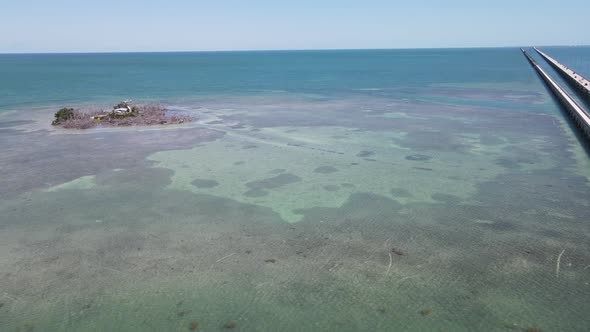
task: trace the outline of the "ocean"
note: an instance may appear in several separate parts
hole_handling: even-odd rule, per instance
[[[478,49],[359,50],[69,54],[1,54],[0,59],[0,331],[218,331],[586,331],[590,325],[590,169],[589,146],[517,48]],[[194,118],[194,122],[167,126],[67,129],[51,126],[53,115],[59,108],[106,109],[127,98],[136,103],[156,103]],[[590,47],[548,47],[540,49],[590,78]],[[543,60],[534,55],[553,77],[565,84]]]

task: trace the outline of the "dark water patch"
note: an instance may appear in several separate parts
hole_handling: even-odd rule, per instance
[[[148,263],[152,258],[136,254],[147,247],[162,253],[172,249],[180,260],[183,255],[178,256],[179,251],[189,253],[194,251],[179,242],[174,245],[167,235],[172,228],[194,225],[195,229],[205,225],[211,232],[227,232],[214,224],[221,223],[235,229],[235,238],[245,239],[250,236],[266,235],[283,229],[285,225],[278,216],[269,209],[216,197],[153,187],[136,188],[127,183],[119,186],[99,186],[91,190],[70,190],[47,193],[37,192],[24,210],[14,211],[4,205],[0,208],[3,218],[2,224],[34,224],[50,230],[43,238],[29,237],[23,244],[31,254],[30,258],[38,263],[22,272],[28,274],[32,269],[49,277],[67,270],[74,280],[89,278],[104,278],[103,272],[112,273],[112,269],[120,271],[139,266],[150,267],[141,272],[144,277],[161,277],[164,268],[170,273],[170,265]],[[145,231],[149,225],[161,223],[164,216],[170,219],[166,221],[171,229],[161,232],[155,230]],[[90,269],[88,273],[67,267],[81,260],[87,262]],[[235,241],[231,237],[223,236],[215,242],[223,242],[227,250]],[[82,246],[72,241],[85,233],[85,239],[93,239]],[[186,273],[186,262],[177,264],[171,263],[180,274]],[[20,287],[22,275],[14,274],[15,282],[11,287]],[[59,257],[51,261],[41,259],[37,249],[44,248],[41,257]],[[194,235],[187,235],[187,243],[194,243]],[[180,229],[177,234],[184,233]]]
[[[288,142],[287,145],[288,146],[303,147],[305,146],[305,143],[298,142],[296,143],[292,142]]]
[[[348,183],[341,183],[340,185],[344,188],[351,189],[355,188],[356,186],[354,184]]]
[[[216,180],[204,179],[196,179],[192,181],[191,184],[198,188],[212,188],[218,186],[219,184]]]
[[[286,169],[274,169],[268,172],[271,174],[279,174],[283,173],[287,171]]]
[[[386,197],[370,193],[352,193],[345,203],[339,208],[331,208],[317,207],[306,209],[301,209],[294,212],[305,215],[303,222],[307,221],[315,223],[319,220],[323,220],[335,224],[339,224],[343,222],[352,222],[357,221],[361,223],[365,222],[367,227],[370,228],[370,224],[374,222],[385,222],[391,216],[396,215],[401,205],[399,202]],[[379,217],[374,216],[377,213]]]
[[[12,176],[0,176],[0,197],[12,197],[30,190],[68,182],[83,176],[97,174],[114,169],[135,169],[149,166],[150,162],[146,160],[149,155],[159,151],[186,149],[191,148],[200,143],[216,140],[224,136],[224,132],[205,129],[184,128],[169,130],[158,130],[102,132],[89,131],[88,133],[78,135],[68,134],[58,134],[48,135],[46,131],[39,131],[16,136],[3,136],[0,140],[0,148],[2,152],[0,159],[3,171]]]
[[[420,167],[412,167],[413,169],[425,171],[433,171],[433,169],[432,168]]]
[[[442,193],[436,193],[431,195],[432,199],[436,200],[437,201],[452,204],[456,204],[462,201],[460,197],[453,195]]]
[[[407,190],[403,188],[392,188],[390,191],[391,195],[395,197],[404,197],[402,198],[412,197],[413,195]]]
[[[249,145],[245,145],[241,148],[244,149],[253,149],[258,148],[258,146],[253,144],[247,144]]]
[[[246,186],[251,189],[273,189],[285,186],[286,185],[299,182],[303,179],[293,174],[289,173],[284,173],[273,177],[246,183]]]
[[[249,197],[261,197],[266,196],[270,193],[269,192],[263,189],[259,188],[254,188],[256,189],[251,189],[245,192],[244,195],[244,196]]]
[[[236,166],[244,165],[245,163],[245,161],[237,161],[232,164]]]
[[[394,139],[395,142],[400,145],[418,151],[434,151],[457,152],[467,152],[469,147],[466,143],[462,142],[458,136],[449,131],[411,131],[402,139]]]
[[[541,161],[542,160],[538,152],[525,149],[518,147],[514,147],[510,148],[505,148],[502,150],[511,155],[504,157],[498,158],[495,162],[496,164],[509,169],[515,169],[519,168],[523,165],[532,165]]]
[[[373,155],[376,153],[373,151],[367,150],[363,150],[356,154],[357,157],[368,157]]]
[[[322,187],[324,188],[324,190],[331,192],[337,191],[341,188],[337,185],[326,185]]]
[[[205,124],[214,125],[219,124],[223,124],[224,122],[220,120],[216,120],[208,122]]]
[[[350,163],[351,166],[355,166],[359,165],[359,163],[355,162]]]
[[[522,211],[522,206],[541,207],[548,211],[566,211],[573,219],[559,218],[542,216],[537,216],[536,220],[558,220],[560,227],[580,227],[573,224],[580,218],[586,219],[588,214],[587,208],[579,198],[588,196],[589,187],[587,178],[568,173],[566,169],[562,164],[554,169],[522,172],[518,170],[501,175],[492,181],[483,182],[478,185],[479,193],[474,199],[493,206],[502,206],[504,211]],[[561,151],[555,151],[557,155]]]
[[[326,152],[334,154],[342,155],[346,154],[344,152],[336,151],[337,150],[323,149],[317,149],[320,151]]]
[[[516,169],[521,167],[517,161],[512,159],[506,158],[499,158],[494,161],[495,164],[503,167],[509,169]]]
[[[405,157],[406,160],[417,161],[427,161],[432,159],[432,157],[427,155],[419,154],[412,154],[414,155],[409,155]]]
[[[3,128],[1,129],[0,130],[0,135],[4,136],[7,135],[23,135],[27,133],[21,130],[10,128]]]
[[[34,123],[34,121],[30,120],[11,120],[7,121],[0,121],[0,128],[6,128],[24,125]]]
[[[456,243],[464,248],[475,245],[484,240],[496,239],[501,233],[507,236],[518,238],[522,234],[527,231],[527,223],[526,216],[512,214],[502,213],[494,206],[483,206],[464,204],[459,204],[453,197],[449,198],[445,196],[441,197],[437,195],[437,199],[446,199],[441,203],[432,203],[408,204],[407,207],[415,207],[418,215],[416,218],[434,221],[437,226],[432,228],[445,233],[439,240],[444,241],[444,237],[450,243]],[[486,235],[492,237],[486,239]]]
[[[364,158],[365,161],[374,162],[378,161],[376,159],[368,158]]]
[[[326,174],[328,174],[333,173],[338,171],[338,169],[332,166],[322,166],[315,169],[314,170],[315,173]]]

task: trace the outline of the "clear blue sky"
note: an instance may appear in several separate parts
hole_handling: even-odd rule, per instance
[[[293,0],[289,1],[273,0],[118,0],[0,0],[0,53],[15,52],[72,52],[216,50],[299,49],[463,47],[538,45],[590,45],[590,26],[587,22],[590,9],[590,0],[549,1],[543,0],[425,0],[388,1],[384,0]]]

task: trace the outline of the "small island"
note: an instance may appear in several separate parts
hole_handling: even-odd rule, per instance
[[[171,114],[170,110],[158,104],[132,105],[130,101],[123,101],[113,106],[111,111],[84,111],[72,108],[63,108],[56,112],[52,125],[70,129],[87,129],[95,127],[136,126],[165,125],[180,124],[194,120],[189,116],[177,114]]]

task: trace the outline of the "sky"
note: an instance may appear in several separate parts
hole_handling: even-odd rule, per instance
[[[590,0],[549,1],[545,0],[425,0],[388,1],[384,0],[290,0],[166,0],[0,0],[0,53],[95,52],[252,50],[406,48],[481,47],[545,45],[590,45],[590,26],[586,23]]]

